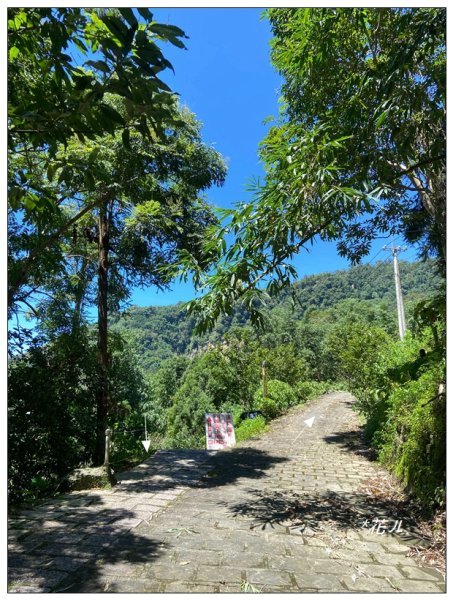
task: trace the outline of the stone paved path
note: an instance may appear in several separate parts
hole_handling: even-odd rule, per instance
[[[234,449],[213,455],[203,451],[161,451],[132,471],[122,475],[119,484],[112,490],[95,490],[64,495],[9,520],[9,592],[242,592],[444,592],[444,579],[435,569],[421,568],[405,554],[418,535],[409,519],[393,513],[394,507],[373,501],[359,486],[381,470],[368,459],[357,435],[357,419],[351,408],[353,398],[344,392],[324,395],[306,407],[293,409],[272,424],[271,431],[259,438],[244,442]],[[375,518],[388,519],[388,529],[371,530]],[[399,532],[388,533],[398,520],[402,522]],[[303,421],[316,417],[311,429]]]

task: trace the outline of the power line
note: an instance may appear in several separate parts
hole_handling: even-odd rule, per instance
[[[383,250],[382,248],[381,248],[372,259],[371,259],[365,263],[363,264],[367,265],[371,263]]]

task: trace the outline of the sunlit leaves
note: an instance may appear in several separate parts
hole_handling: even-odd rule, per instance
[[[26,223],[33,235],[22,236],[28,243],[21,246],[20,258],[11,249],[10,261],[18,260],[17,269],[11,264],[9,296],[11,303],[19,287],[26,283],[35,264],[40,263],[44,251],[56,244],[65,232],[64,201],[69,198],[80,207],[82,199],[93,193],[106,174],[106,165],[111,157],[106,157],[104,150],[119,143],[127,151],[132,151],[131,138],[138,133],[145,138],[167,144],[166,133],[181,125],[182,120],[176,107],[176,94],[156,75],[172,66],[158,46],[164,41],[182,47],[183,31],[170,25],[159,26],[148,9],[136,9],[52,8],[9,8],[8,13],[8,46],[9,50],[8,93],[9,198],[12,220],[26,218]],[[105,187],[120,195],[113,179]],[[219,170],[215,168],[204,182],[217,178]],[[218,163],[217,156],[211,155],[212,164]],[[132,186],[131,191],[138,192],[138,186]],[[76,212],[67,223],[78,217]],[[105,156],[100,161],[101,147]]]
[[[48,149],[53,152],[55,139],[64,144],[74,133],[90,140],[125,126],[121,116],[113,109],[106,108],[103,98],[107,91],[132,102],[145,117],[138,123],[141,133],[147,133],[154,116],[153,96],[163,91],[170,92],[169,87],[156,76],[158,72],[171,67],[155,41],[167,41],[184,48],[180,39],[186,36],[178,27],[156,24],[147,8],[139,11],[145,22],[140,27],[132,9],[122,9],[118,12],[71,8],[73,9],[9,9],[9,53],[11,65],[9,72],[10,87],[15,86],[10,98],[9,128],[12,144],[31,142],[35,147],[48,145]],[[85,52],[96,53],[79,67],[69,54],[63,51],[71,42]],[[173,103],[172,95],[159,97],[158,108]]]
[[[188,310],[197,315],[201,332],[210,327],[223,312],[230,313],[235,302],[244,302],[255,322],[260,323],[259,304],[266,294],[277,295],[296,275],[287,263],[295,254],[318,239],[338,241],[338,252],[355,263],[369,252],[373,239],[383,234],[397,233],[411,221],[410,217],[421,210],[427,211],[438,224],[438,234],[445,230],[445,194],[439,175],[445,170],[445,107],[443,103],[445,60],[445,11],[441,9],[319,9],[274,8],[267,11],[275,37],[272,43],[272,62],[283,78],[280,119],[274,123],[260,146],[260,156],[266,168],[265,184],[252,185],[253,201],[248,205],[238,205],[235,211],[224,211],[222,235],[228,235],[228,248],[216,244],[220,255],[217,269],[207,276],[200,275],[202,297],[188,305]]]

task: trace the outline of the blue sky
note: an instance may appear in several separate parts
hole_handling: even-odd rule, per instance
[[[278,115],[278,102],[281,79],[270,64],[269,47],[271,33],[268,21],[260,18],[264,9],[258,8],[162,8],[152,10],[158,22],[175,25],[184,30],[189,37],[186,51],[167,45],[162,49],[174,67],[175,74],[169,73],[163,78],[180,95],[181,103],[187,105],[203,123],[203,137],[205,142],[213,145],[228,161],[228,174],[225,186],[207,191],[209,202],[226,208],[238,201],[251,201],[251,196],[246,190],[247,181],[254,177],[263,176],[263,170],[258,158],[258,147],[268,128],[262,122],[268,115]],[[293,261],[301,278],[306,275],[348,268],[348,262],[337,255],[334,244],[316,243],[308,253],[304,251]],[[132,304],[141,305],[171,304],[180,301],[186,301],[194,297],[192,285],[175,283],[171,291],[159,292],[151,288],[144,290],[134,290],[131,299]],[[369,256],[372,260],[386,241],[379,240],[373,246]],[[412,249],[399,257],[412,258],[416,251]],[[379,252],[376,261],[389,257],[389,253]]]

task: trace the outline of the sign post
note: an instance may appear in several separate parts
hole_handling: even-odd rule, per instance
[[[147,423],[146,414],[144,414],[145,433],[145,440],[142,440],[142,443],[144,447],[147,452],[149,451],[150,443],[151,443],[148,439],[147,427]]]
[[[109,459],[110,445],[110,441],[112,433],[112,431],[109,427],[105,432],[105,453],[104,466],[108,468],[109,466]]]
[[[266,398],[268,393],[267,388],[267,362],[265,359],[262,363],[262,372],[263,392],[263,398]]]

